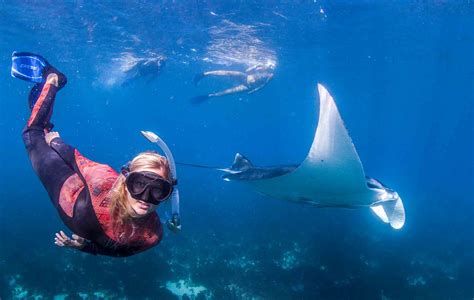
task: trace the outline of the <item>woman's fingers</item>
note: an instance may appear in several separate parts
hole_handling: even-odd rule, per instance
[[[58,232],[60,233],[56,233],[56,237],[55,240],[57,240],[63,246],[70,246],[72,244],[72,240],[62,231]]]
[[[58,246],[63,247],[65,246],[65,244],[57,240],[55,240],[55,244]]]
[[[85,239],[75,234],[72,234],[72,239],[67,236],[63,231],[59,231],[61,232],[55,234],[55,244],[61,247],[68,247],[81,249],[84,245]]]
[[[55,237],[55,243],[57,246],[64,247],[65,245],[63,241],[57,237]]]
[[[69,240],[69,237],[62,231],[60,231],[61,236],[66,240]]]
[[[72,234],[72,238],[77,241],[81,243],[85,240],[85,239],[75,234]]]
[[[59,241],[63,242],[66,240],[63,238],[64,237],[59,234],[61,233],[56,233],[55,235],[55,239],[59,240]]]
[[[73,240],[77,249],[82,249],[85,245],[85,240],[86,242],[85,238],[79,236],[75,234],[72,235],[72,236],[74,240]]]

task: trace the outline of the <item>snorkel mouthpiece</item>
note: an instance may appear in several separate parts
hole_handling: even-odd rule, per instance
[[[177,179],[175,162],[172,154],[170,150],[166,144],[159,136],[154,133],[150,131],[141,131],[141,133],[146,139],[152,143],[156,144],[164,153],[169,163],[172,179],[177,185]],[[171,218],[167,220],[166,224],[170,230],[176,233],[181,230],[180,216],[179,209],[179,192],[177,186],[173,190],[171,197]]]

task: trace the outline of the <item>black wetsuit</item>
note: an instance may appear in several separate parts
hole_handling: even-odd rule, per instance
[[[23,132],[23,138],[30,160],[35,171],[48,192],[49,196],[63,221],[69,229],[78,235],[87,239],[86,244],[80,251],[111,256],[129,256],[148,249],[159,243],[162,237],[162,227],[156,211],[144,217],[133,219],[119,230],[113,230],[110,222],[109,205],[109,192],[118,175],[111,167],[91,161],[81,155],[77,150],[63,142],[60,138],[55,138],[51,142],[49,147],[45,140],[45,134],[51,127],[50,120],[58,87],[46,83],[44,86],[36,85],[30,94],[30,107],[33,111]]]

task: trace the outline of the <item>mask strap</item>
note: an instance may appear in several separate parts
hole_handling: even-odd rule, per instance
[[[130,161],[129,161],[121,167],[121,174],[127,177],[128,175],[129,172],[130,174]]]

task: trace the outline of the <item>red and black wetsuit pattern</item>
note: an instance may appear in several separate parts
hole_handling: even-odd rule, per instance
[[[46,189],[52,202],[66,226],[76,234],[88,240],[82,251],[94,254],[99,254],[111,256],[129,256],[151,248],[160,242],[163,234],[162,227],[158,215],[154,212],[144,217],[133,219],[120,230],[112,230],[109,211],[109,193],[118,175],[111,167],[91,161],[80,154],[77,150],[63,142],[61,138],[55,138],[51,142],[49,147],[45,140],[45,134],[51,126],[50,121],[56,94],[59,89],[53,85],[47,84],[33,88],[42,91],[38,93],[31,92],[30,99],[31,115],[23,132],[23,138],[32,166]]]

